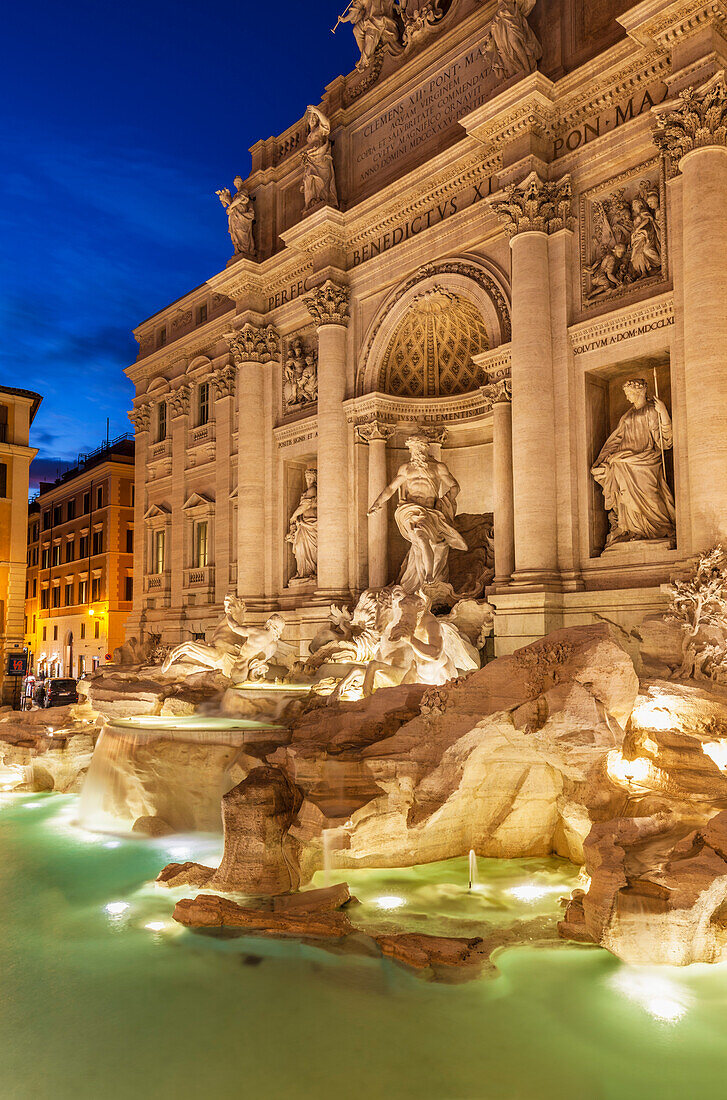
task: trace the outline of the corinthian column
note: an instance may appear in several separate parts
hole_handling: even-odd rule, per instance
[[[318,374],[318,583],[321,594],[330,597],[344,594],[349,588],[348,553],[348,518],[349,512],[348,483],[347,427],[343,404],[346,394],[346,342],[349,317],[349,290],[329,280],[315,290],[306,300],[306,305],[317,326],[319,343]]]
[[[370,423],[359,425],[357,429],[359,437],[368,443],[368,495],[367,508],[375,501],[388,484],[387,465],[387,442],[395,430],[375,420]],[[388,516],[386,508],[382,508],[368,517],[368,583],[370,588],[382,588],[388,583]]]
[[[230,502],[231,482],[230,456],[232,452],[232,436],[234,424],[236,381],[236,369],[231,363],[213,373],[211,381],[216,402],[215,407],[216,434],[215,471],[215,543],[213,560],[215,564],[215,599],[218,604],[222,603],[230,588],[230,522],[231,506]]]
[[[151,419],[151,406],[147,403],[137,407],[128,414],[135,430],[134,506],[133,601],[133,611],[127,622],[127,637],[139,635],[143,608],[145,576],[148,571],[145,560],[146,536],[144,525],[147,457]]]
[[[521,184],[508,187],[505,200],[497,199],[491,205],[504,222],[511,240],[512,266],[512,443],[515,561],[514,584],[542,587],[558,585],[557,530],[555,414],[548,236],[571,225],[571,184],[567,176],[556,183],[542,181],[534,171]]]
[[[279,357],[279,337],[273,326],[262,327],[246,323],[241,329],[225,334],[238,374],[238,475],[237,588],[238,594],[253,608],[265,598],[265,514],[266,492],[265,464],[264,365]]]
[[[656,143],[682,175],[682,263],[674,265],[676,299],[681,287],[683,306],[686,444],[691,526],[691,547],[682,548],[693,554],[727,538],[727,88],[724,71],[718,73],[699,89],[690,88],[655,110],[657,116]]]
[[[175,628],[181,638],[181,630],[183,614],[183,592],[185,559],[184,550],[184,516],[183,507],[185,500],[185,473],[188,420],[190,404],[190,385],[184,384],[170,394],[167,402],[171,423],[172,451],[171,506],[171,545],[168,551],[167,567],[171,572],[171,609],[178,617]]]
[[[489,385],[486,389],[492,401],[493,419],[493,470],[495,575],[493,583],[498,586],[508,583],[515,567],[514,532],[512,429],[511,396],[511,385],[508,379]]]

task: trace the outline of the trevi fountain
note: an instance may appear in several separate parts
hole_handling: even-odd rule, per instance
[[[254,145],[252,176],[218,192],[235,252],[223,272],[139,327],[132,421],[136,430],[134,606],[125,645],[83,682],[76,706],[0,714],[2,1095],[50,1095],[85,1098],[241,1093],[245,1096],[657,1100],[724,1095],[727,1087],[727,487],[725,322],[727,53],[721,4],[443,0],[353,0],[339,22],[351,24],[361,57],[285,135]]]

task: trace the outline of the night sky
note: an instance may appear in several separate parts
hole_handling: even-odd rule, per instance
[[[0,51],[3,125],[0,134],[0,236],[4,258],[0,268],[0,382],[37,390],[44,398],[30,441],[41,450],[31,469],[31,483],[54,478],[63,464],[104,441],[108,416],[112,437],[131,429],[126,415],[134,391],[121,371],[137,356],[131,328],[223,268],[232,251],[224,213],[214,192],[250,170],[249,146],[281,131],[302,115],[307,103],[318,103],[326,83],[351,69],[358,55],[349,24],[329,33],[339,13],[339,0],[218,5],[162,0],[41,3],[6,5]]]

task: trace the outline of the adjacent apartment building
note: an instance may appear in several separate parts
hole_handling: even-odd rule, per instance
[[[78,464],[52,484],[41,483],[38,499],[31,504],[27,523],[27,572],[25,614],[25,634],[31,668],[39,676],[78,677],[104,663],[125,640],[125,624],[133,602],[134,497],[134,440],[124,435],[79,458]]]
[[[28,510],[29,466],[37,451],[29,446],[30,429],[42,399],[38,393],[0,385],[0,702],[5,705],[12,703],[16,680],[5,676],[8,654],[23,651],[23,599],[26,570],[25,540]]]

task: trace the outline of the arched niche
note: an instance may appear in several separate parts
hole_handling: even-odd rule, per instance
[[[425,265],[391,293],[380,309],[368,332],[359,364],[356,389],[358,395],[374,392],[389,392],[396,396],[422,397],[451,396],[475,390],[485,383],[472,361],[472,356],[510,341],[510,308],[501,273],[479,260],[463,258],[440,261]],[[411,376],[418,369],[420,373],[417,380]]]

